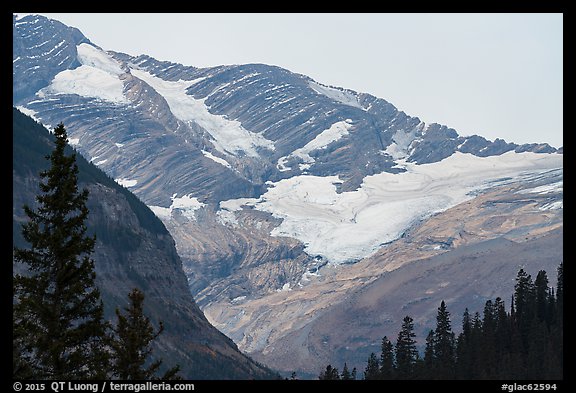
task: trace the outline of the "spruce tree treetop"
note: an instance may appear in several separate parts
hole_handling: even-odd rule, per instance
[[[333,367],[330,365],[328,365],[325,371],[320,373],[319,378],[319,380],[340,380],[341,378],[338,369]]]
[[[75,153],[69,156],[65,154],[67,134],[62,123],[54,129],[55,149],[46,158],[50,161],[51,167],[41,173],[40,194],[36,198],[38,205],[37,210],[25,205],[24,210],[28,218],[22,229],[23,238],[30,244],[29,248],[14,248],[14,261],[24,264],[30,274],[15,276],[13,281],[14,297],[13,329],[14,333],[15,362],[25,366],[29,377],[40,379],[76,379],[105,378],[108,364],[106,347],[108,326],[103,319],[103,306],[95,280],[94,261],[89,257],[94,248],[95,238],[87,236],[85,222],[89,212],[86,206],[88,190],[79,191],[77,181],[78,170]]]
[[[381,379],[380,376],[380,367],[378,358],[377,358],[375,353],[372,352],[368,360],[366,368],[364,372],[364,379],[367,380],[377,380]]]
[[[455,369],[455,338],[451,326],[450,315],[444,301],[442,301],[438,309],[437,318],[437,324],[434,333],[434,367],[437,373],[436,377],[443,379],[451,379],[454,377]]]
[[[556,316],[558,320],[561,328],[563,324],[563,292],[564,294],[563,287],[563,261],[559,266],[557,272],[557,284],[556,295],[557,311]],[[562,331],[562,329],[559,330]]]
[[[413,320],[410,316],[406,316],[403,320],[401,329],[398,335],[396,346],[395,359],[396,357],[396,371],[399,379],[410,379],[414,378],[415,366],[418,359],[418,354],[415,337]]]
[[[380,369],[381,377],[382,379],[387,380],[393,379],[395,376],[395,370],[394,347],[391,341],[385,335],[382,340],[381,347]]]
[[[548,306],[550,301],[550,289],[548,286],[549,281],[547,275],[546,271],[540,270],[537,275],[534,284],[536,307],[536,316],[539,321],[545,321],[549,326],[550,322]]]
[[[160,329],[156,333],[149,319],[145,316],[143,310],[144,295],[139,289],[135,288],[128,295],[130,302],[125,314],[116,309],[118,321],[114,330],[116,334],[112,344],[112,367],[114,375],[123,380],[140,380],[157,379],[156,374],[159,370],[162,363],[160,359],[149,363],[152,350],[151,344],[162,332],[164,328],[160,321]],[[181,379],[178,375],[179,365],[165,372],[161,379]]]
[[[343,370],[341,375],[341,379],[344,380],[350,380],[352,379],[351,374],[349,370],[346,361],[344,364]]]
[[[520,269],[517,274],[515,287],[514,298],[515,310],[517,319],[523,323],[531,319],[533,310],[531,308],[532,302],[532,298],[534,294],[534,287],[531,276],[524,271],[524,269]]]
[[[462,328],[462,332],[465,338],[468,339],[470,335],[470,332],[472,327],[471,320],[468,308],[466,306],[464,313],[463,312]]]

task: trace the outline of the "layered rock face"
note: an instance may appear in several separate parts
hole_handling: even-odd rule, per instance
[[[14,104],[48,125],[63,121],[77,150],[148,204],[173,236],[194,297],[210,321],[258,359],[288,372],[296,370],[317,374],[322,365],[363,358],[371,346],[397,324],[414,303],[435,311],[443,291],[421,302],[427,289],[412,287],[404,296],[392,289],[378,296],[398,299],[396,304],[374,301],[374,312],[387,316],[373,322],[374,329],[330,329],[325,326],[344,326],[353,319],[369,316],[343,311],[371,285],[391,279],[393,270],[408,269],[415,284],[425,275],[440,278],[440,270],[427,270],[420,261],[446,254],[444,261],[456,270],[456,260],[448,257],[454,251],[476,253],[472,245],[499,239],[528,246],[538,238],[550,239],[550,248],[562,250],[561,237],[546,236],[562,227],[562,150],[540,143],[520,145],[499,139],[491,141],[477,135],[464,137],[445,125],[425,123],[400,111],[384,99],[338,87],[329,86],[278,67],[259,64],[199,68],[103,50],[70,28],[37,15],[14,20]],[[506,275],[490,269],[477,271],[479,280],[491,283],[490,289],[477,289],[476,305],[509,285],[525,254],[520,252],[505,258]],[[67,63],[53,58],[60,42],[66,42]],[[454,290],[455,317],[468,297]],[[424,312],[419,328],[426,329],[435,316],[420,309],[411,311]],[[551,274],[560,261],[552,257],[541,265]],[[521,187],[537,189],[533,192],[521,193]],[[28,78],[42,81],[31,86]]]
[[[140,288],[145,294],[145,312],[156,325],[162,320],[166,329],[155,344],[154,357],[163,359],[166,366],[180,364],[182,376],[189,379],[235,379],[272,378],[272,372],[254,362],[239,352],[235,344],[211,325],[197,306],[189,290],[186,278],[172,238],[164,226],[142,202],[95,167],[78,155],[79,175],[79,187],[88,189],[89,197],[87,205],[90,212],[87,223],[89,232],[96,235],[97,241],[93,255],[97,276],[97,284],[101,291],[106,311],[106,317],[114,321],[114,309],[128,306],[127,294],[134,288]],[[47,168],[48,163],[43,157],[50,153],[52,146],[48,132],[41,125],[14,109],[13,116],[13,178],[14,244],[20,247],[27,246],[20,234],[20,225],[26,218],[22,207],[25,203],[34,207],[35,197],[39,191],[39,172]],[[23,267],[15,265],[15,271],[21,271]]]

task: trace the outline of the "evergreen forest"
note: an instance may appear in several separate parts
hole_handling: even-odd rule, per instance
[[[381,354],[371,353],[363,373],[364,380],[561,380],[563,376],[563,304],[564,300],[563,277],[563,263],[558,266],[556,291],[550,287],[547,272],[541,269],[534,279],[522,269],[518,271],[509,311],[500,297],[486,302],[482,313],[476,312],[472,316],[466,308],[462,318],[461,332],[456,336],[452,328],[451,318],[446,304],[443,300],[437,310],[436,327],[427,334],[423,355],[418,352],[413,318],[408,315],[404,318],[395,343],[385,335],[381,340]],[[342,372],[330,364],[319,374],[319,380],[345,380],[356,379],[357,369],[350,371],[345,363]]]

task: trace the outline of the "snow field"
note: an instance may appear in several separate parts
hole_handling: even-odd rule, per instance
[[[274,150],[274,143],[261,135],[247,130],[237,121],[228,120],[223,116],[210,113],[204,99],[196,99],[190,95],[186,94],[186,89],[201,79],[187,81],[183,80],[175,81],[165,81],[144,71],[136,69],[130,69],[133,75],[147,83],[165,98],[173,114],[179,119],[185,122],[193,121],[208,131],[214,139],[213,143],[216,149],[224,154],[233,155],[245,154],[251,157],[259,157],[257,149],[262,148]]]
[[[299,239],[305,246],[305,251],[312,256],[320,255],[335,264],[357,261],[372,254],[385,244],[397,239],[413,224],[436,213],[447,209],[473,197],[473,192],[488,187],[487,183],[506,176],[514,177],[524,173],[545,171],[563,166],[563,156],[558,154],[515,153],[511,151],[500,156],[480,157],[458,152],[439,162],[420,165],[403,161],[398,161],[407,171],[399,174],[382,173],[366,177],[359,190],[337,194],[335,185],[341,181],[337,176],[323,177],[303,175],[271,183],[267,192],[257,199],[223,201],[220,205],[221,209],[232,213],[240,209],[242,204],[248,204],[259,210],[272,213],[275,217],[282,218],[283,222],[270,233],[274,236],[285,236]]]
[[[128,104],[129,100],[123,95],[123,83],[118,76],[124,72],[118,63],[103,51],[87,43],[82,43],[77,47],[78,55],[78,59],[82,65],[76,69],[68,70],[64,70],[55,76],[50,85],[40,90],[37,94],[41,97],[52,94],[76,94],[85,97],[91,97],[118,104]]]
[[[171,196],[172,204],[167,208],[159,206],[148,206],[154,213],[158,218],[163,219],[171,219],[173,210],[178,210],[181,214],[191,220],[195,220],[195,211],[206,205],[196,198],[190,196],[190,194],[177,197],[177,192]]]

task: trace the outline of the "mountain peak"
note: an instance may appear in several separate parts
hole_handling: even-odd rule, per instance
[[[26,15],[19,19],[13,16],[13,99],[16,104],[21,99],[35,93],[42,88],[48,86],[52,79],[59,73],[67,69],[77,68],[80,64],[77,58],[77,45],[91,42],[77,29],[66,25],[56,20],[50,19],[40,15]]]

